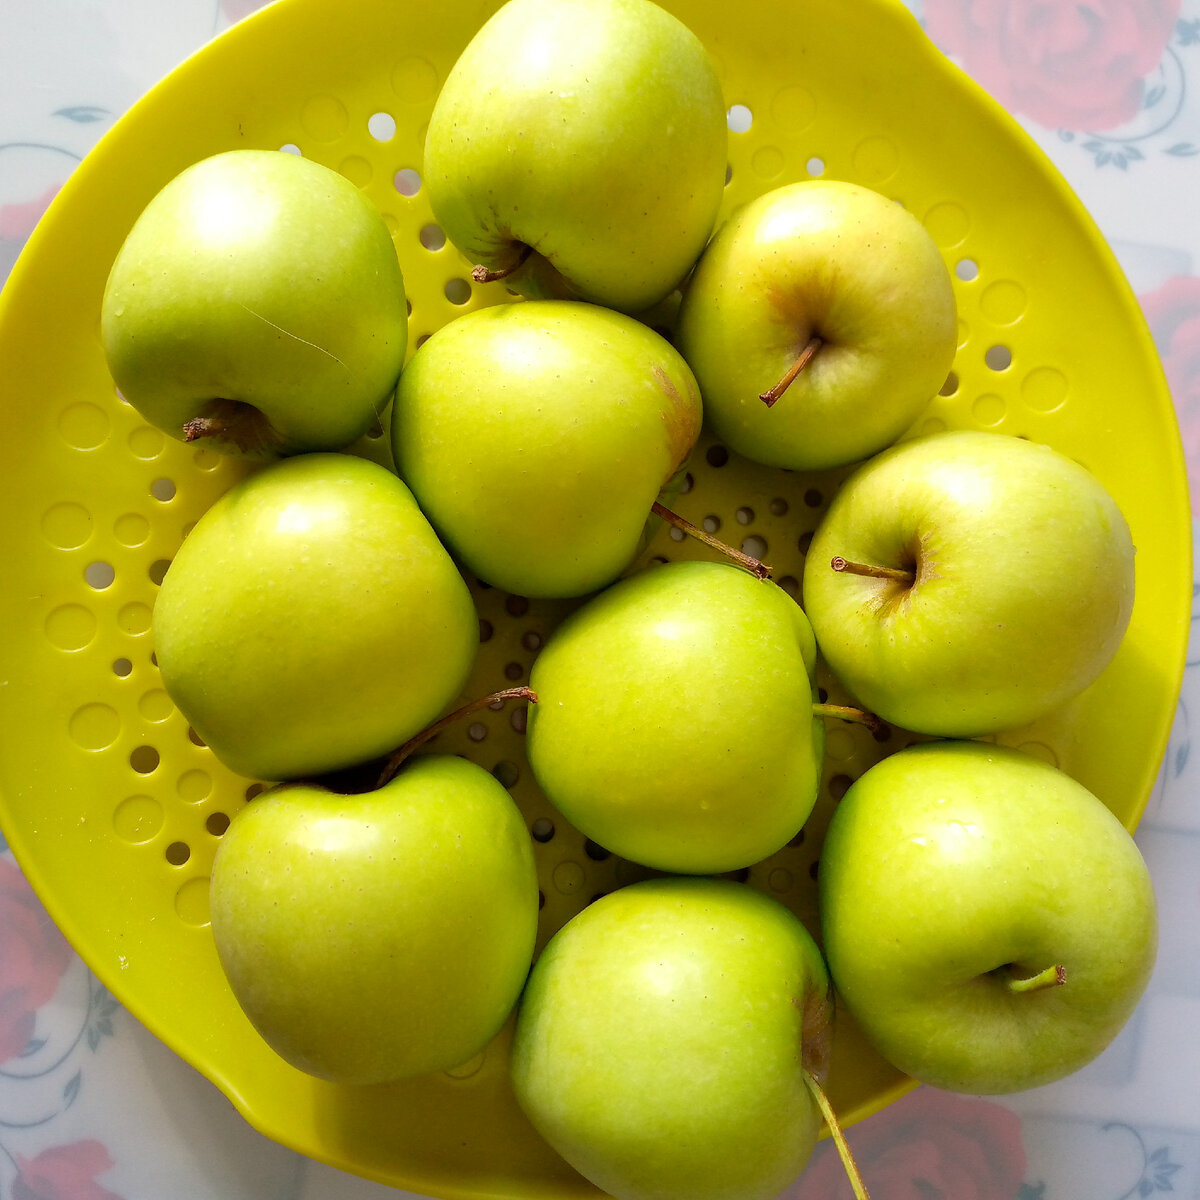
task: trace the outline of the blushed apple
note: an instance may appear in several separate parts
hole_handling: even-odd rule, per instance
[[[396,465],[436,529],[465,568],[492,585],[526,597],[571,597],[594,591],[613,581],[636,556],[654,503],[685,461],[701,429],[701,399],[690,369],[664,337],[630,317],[589,304],[546,300],[476,309],[442,327],[416,351],[402,375],[392,409],[391,436]]]
[[[711,240],[685,290],[678,320],[677,343],[700,383],[708,426],[725,445],[757,463],[798,470],[820,470],[865,459],[893,442],[907,430],[944,383],[956,352],[956,305],[950,274],[931,236],[911,213],[877,192],[844,181],[812,180],[772,189],[736,211]]]

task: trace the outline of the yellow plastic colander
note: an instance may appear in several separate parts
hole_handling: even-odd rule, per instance
[[[128,114],[78,168],[31,239],[0,301],[0,404],[5,430],[1,475],[0,819],[18,859],[53,916],[98,976],[133,1013],[228,1094],[256,1127],[297,1150],[370,1177],[441,1197],[563,1197],[595,1194],[539,1140],[514,1106],[506,1076],[507,1031],[482,1057],[446,1074],[385,1087],[349,1088],[316,1081],[285,1066],[247,1024],[222,978],[207,924],[207,883],[212,857],[230,817],[259,786],[220,767],[167,698],[154,661],[151,622],[156,586],[192,522],[246,468],[156,432],[114,393],[98,340],[101,293],[114,254],[144,203],[189,162],[231,147],[291,148],[344,172],[386,213],[411,296],[410,345],[470,307],[511,299],[500,284],[471,284],[468,266],[435,227],[420,180],[423,133],[437,89],[457,55],[496,3],[282,0],[226,33],[175,71]],[[1137,546],[1137,600],[1125,645],[1098,684],[1057,715],[1000,739],[1052,760],[1094,790],[1132,829],[1148,797],[1166,741],[1180,684],[1190,612],[1191,540],[1183,460],[1171,402],[1139,308],[1106,246],[1072,193],[1013,122],[932,48],[911,16],[895,0],[669,1],[714,53],[729,102],[750,126],[731,135],[726,212],[768,187],[819,173],[872,186],[904,204],[926,224],[955,276],[961,328],[953,375],[914,429],[973,426],[1050,443],[1086,464],[1110,489],[1129,518]],[[805,476],[751,467],[706,438],[694,455],[679,511],[770,562],[783,586],[795,590],[809,536],[843,473]],[[536,790],[523,756],[521,711],[503,710],[442,736],[438,748],[468,754],[510,785],[535,837],[543,897],[541,941],[592,898],[640,875],[573,831]],[[855,775],[905,738],[879,744],[859,727],[831,725],[821,800],[805,833],[747,876],[812,923],[819,842],[831,807]],[[526,679],[534,654],[570,605],[529,601],[475,586],[484,641],[470,696]],[[832,1099],[848,1122],[877,1109],[909,1086],[841,1019],[833,1061]],[[646,558],[707,554],[660,531]],[[386,462],[386,436],[355,448]]]

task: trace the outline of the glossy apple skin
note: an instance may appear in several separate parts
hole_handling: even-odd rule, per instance
[[[729,564],[683,561],[648,568],[615,584],[565,620],[534,662],[529,683],[540,699],[530,710],[526,753],[542,790],[581,832],[617,855],[653,868],[689,874],[708,874],[743,868],[779,850],[805,824],[819,789],[825,727],[812,713],[815,647],[810,626],[799,606],[779,588]]]
[[[851,786],[833,815],[822,851],[819,874],[823,945],[839,996],[883,1056],[916,1079],[946,1089],[977,1094],[1004,1093],[1044,1085],[1078,1070],[1106,1048],[1131,1015],[1149,980],[1156,953],[1156,907],[1149,874],[1133,839],[1101,801],[1058,769],[1011,749],[971,742],[936,742],[912,747],[880,761]],[[1012,963],[1025,978],[1060,964],[1066,974],[1062,986],[1013,995],[998,970]]]
[[[163,580],[153,613],[155,648],[165,688],[189,722],[222,763],[248,777],[270,780],[308,777],[362,763],[396,748],[459,699],[478,650],[478,622],[468,588],[402,481],[382,466],[349,455],[324,454],[280,460],[235,485],[206,512],[188,535]]]
[[[527,597],[567,597],[587,594],[612,582],[637,554],[655,499],[678,471],[700,434],[701,398],[689,367],[663,337],[629,317],[584,303],[546,300],[474,310],[443,327],[418,349],[402,375],[393,409],[391,431],[395,462],[430,520],[461,563],[491,585]]]
[[[262,413],[261,440],[242,445],[225,437],[207,437],[206,444],[223,451],[270,455],[344,448],[368,430],[390,399],[407,346],[407,313],[403,277],[381,212],[345,177],[317,163],[280,151],[236,150],[201,160],[170,181],[138,216],[111,269],[102,306],[102,337],[110,369],[121,393],[148,421],[181,440],[188,420],[208,414],[215,401],[238,402]]]
[[[804,570],[804,603],[823,655],[835,674],[863,706],[903,728],[939,736],[973,736],[1024,725],[1061,706],[1095,680],[1117,651],[1128,624],[1135,596],[1134,553],[1130,530],[1116,503],[1096,478],[1074,461],[1046,446],[1002,434],[962,431],[935,434],[898,445],[873,459],[844,483],[813,538]],[[837,555],[856,562],[919,569],[915,586],[832,571],[830,562]]]
[[[728,447],[758,463],[798,470],[820,470],[859,461],[891,444],[908,429],[945,382],[957,343],[956,303],[949,273],[936,245],[914,215],[874,191],[841,181],[812,180],[773,189],[742,207],[721,227],[704,253],[683,295],[676,342],[700,382],[708,426]],[[814,358],[771,408],[758,397],[779,381],[814,334],[824,339]]]
[[[377,1083],[453,1068],[483,1050],[508,1019],[532,961],[538,914],[538,887],[529,834],[509,794],[487,771],[457,756],[429,755],[413,759],[377,792],[343,796],[310,784],[284,784],[264,793],[238,812],[219,844],[211,884],[212,929],[219,956],[236,998],[255,1027],[283,1058],[307,1073],[346,1083]]]
[[[519,1009],[511,1060],[516,1098],[544,1138],[583,1175],[617,1200],[765,1200],[778,1194],[803,1170],[815,1141],[821,1118],[801,1076],[802,1062],[822,1078],[831,1018],[827,972],[815,943],[797,919],[775,900],[731,881],[680,877],[642,882],[611,893],[590,905],[557,933],[536,962]]]
[[[648,308],[672,291],[691,268],[712,231],[724,192],[728,134],[720,84],[704,46],[677,18],[647,0],[510,0],[477,33],[449,74],[435,104],[425,141],[424,177],[433,211],[451,241],[471,263],[501,270],[516,263],[514,242],[532,246],[535,254],[504,283],[528,297],[574,297],[632,313]]]

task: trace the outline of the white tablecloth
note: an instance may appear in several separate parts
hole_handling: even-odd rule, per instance
[[[1191,723],[1200,720],[1200,671],[1189,665],[1167,755],[1137,838],[1153,872],[1161,908],[1161,952],[1150,990],[1125,1032],[1097,1062],[1061,1084],[998,1100],[950,1096],[924,1087],[850,1131],[875,1200],[1127,1200],[1170,1193],[1200,1198],[1200,754],[1191,755]],[[216,1090],[127,1015],[60,938],[7,853],[0,853],[0,1200],[365,1200],[401,1194],[304,1159],[255,1133]],[[933,40],[1007,107],[1042,146],[1096,217],[1141,301],[1163,358],[1177,407],[1193,481],[1200,480],[1200,0],[909,0]],[[252,0],[0,0],[0,280],[7,274],[40,214],[79,159],[126,108],[186,55],[255,6]],[[796,1200],[850,1196],[826,1144],[791,1195]]]

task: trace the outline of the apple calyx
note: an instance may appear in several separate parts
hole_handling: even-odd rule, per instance
[[[800,353],[782,377],[773,387],[759,395],[759,399],[770,409],[777,402],[799,375],[808,365],[823,344],[823,339],[813,335],[802,349]]]
[[[833,557],[830,563],[831,569],[837,572],[873,578],[892,580],[911,587],[915,583],[916,575],[914,570],[853,562],[839,555]]]
[[[393,778],[403,763],[418,749],[450,725],[484,708],[499,704],[511,699],[522,699],[535,704],[538,698],[535,692],[526,686],[502,690],[474,700],[441,718],[405,742],[387,760],[375,785],[376,789],[381,788]]]
[[[1055,964],[1030,977],[1019,977],[1014,974],[1012,966],[1008,966],[1006,982],[1010,991],[1017,994],[1022,994],[1040,991],[1064,985],[1066,981],[1065,968],[1060,964]]]
[[[504,279],[513,274],[523,266],[532,252],[532,247],[526,243],[516,243],[518,248],[516,258],[507,266],[500,268],[490,268],[482,264],[475,265],[470,273],[473,281],[480,283],[496,282]]]
[[[877,737],[887,732],[887,726],[877,715],[856,707],[822,703],[814,703],[812,707],[814,716],[835,718],[853,723],[864,725]]]
[[[188,443],[204,439],[229,446],[246,455],[261,456],[282,453],[282,442],[268,420],[259,409],[242,401],[219,397],[208,402],[201,414],[185,422],[182,428],[184,441]]]
[[[730,546],[667,508],[656,500],[652,506],[652,512],[676,528],[706,545],[720,552],[733,563],[764,581],[771,578],[771,568],[760,560]]]

